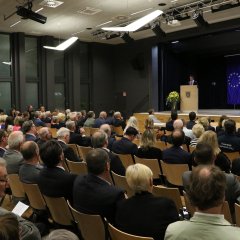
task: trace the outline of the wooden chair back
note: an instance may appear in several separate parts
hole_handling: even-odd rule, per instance
[[[113,126],[113,132],[114,132],[119,136],[123,136],[123,130],[121,126],[115,127],[117,126]]]
[[[18,174],[9,174],[8,176],[10,188],[11,188],[12,194],[14,197],[21,198],[25,198],[25,193],[22,182],[20,181],[19,176]]]
[[[86,161],[86,157],[87,153],[93,149],[94,148],[88,147],[86,147],[77,145],[78,150],[80,155],[80,158],[84,161]]]
[[[73,222],[73,218],[70,210],[66,201],[64,197],[57,197],[59,198],[50,197],[43,195],[43,197],[45,201],[53,220],[55,223],[66,226],[71,226]]]
[[[185,171],[189,171],[189,168],[187,164],[170,164],[166,163],[161,160],[161,165],[163,173],[163,175],[165,175],[168,182],[171,184],[178,186],[183,186],[182,177],[182,176]]]
[[[224,152],[224,154],[228,157],[231,162],[236,159],[240,157],[240,156],[239,152],[235,151],[237,152]]]
[[[166,149],[167,147],[166,142],[162,141],[156,141],[154,145],[154,147],[161,149],[162,151]]]
[[[66,158],[66,162],[70,173],[73,173],[78,175],[81,174],[86,174],[88,173],[87,168],[86,162],[74,162],[67,159]]]
[[[133,143],[137,145],[138,146],[140,146],[141,142],[140,139],[136,138],[133,140]]]
[[[92,128],[91,126],[90,131],[90,135],[92,136],[95,132],[99,131],[99,128]]]
[[[85,214],[80,212],[75,209],[70,205],[69,201],[67,201],[68,205],[70,209],[76,224],[77,224],[79,231],[80,231],[83,238],[83,239],[88,240],[103,240],[107,239],[105,237],[106,233],[105,232],[105,228],[104,223],[100,215],[95,215]]]
[[[187,211],[191,214],[192,217],[195,211],[195,207],[191,205],[191,204],[188,197],[186,192],[184,190],[183,193],[184,198]]]
[[[116,240],[153,240],[153,238],[151,237],[143,237],[129,234],[119,230],[109,223],[108,224],[108,228],[111,238],[111,239]]]
[[[125,168],[125,169],[129,166],[134,164],[134,162],[133,158],[131,154],[117,154],[120,159],[122,162]]]
[[[67,146],[68,146],[73,149],[73,150],[77,157],[78,156],[80,159],[81,157],[78,150],[77,144],[67,144]]]
[[[189,146],[189,149],[190,153],[193,153],[196,148],[196,146]]]
[[[46,209],[46,205],[39,188],[37,184],[34,184],[22,183],[27,196],[30,203],[30,205],[33,209],[40,210],[44,210]]]
[[[222,212],[224,216],[225,219],[232,224],[233,223],[232,218],[231,212],[230,211],[229,204],[226,200],[223,205],[223,209]]]
[[[90,137],[91,135],[91,128],[90,127],[86,127],[84,126],[83,128],[85,132],[85,135]]]
[[[149,159],[141,158],[134,156],[135,162],[136,163],[140,163],[149,167],[153,173],[153,179],[159,179],[160,175],[162,174],[161,171],[159,164],[158,159]]]
[[[49,128],[50,133],[51,131],[52,138],[57,138],[57,133],[58,129],[54,128]]]
[[[235,204],[235,212],[236,222],[236,226],[240,227],[240,205],[236,203]]]
[[[134,195],[134,193],[130,188],[128,184],[125,176],[122,176],[117,174],[112,171],[111,170],[111,174],[113,179],[114,185],[126,191],[127,196],[130,197]]]
[[[157,196],[164,197],[168,198],[174,201],[175,204],[178,211],[183,208],[183,206],[180,193],[178,188],[169,188],[165,187],[153,186],[153,191],[152,193]]]

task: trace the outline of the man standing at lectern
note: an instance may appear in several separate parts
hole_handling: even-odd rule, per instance
[[[189,75],[189,83],[188,81],[189,85],[197,85],[197,81],[195,80],[193,75]]]

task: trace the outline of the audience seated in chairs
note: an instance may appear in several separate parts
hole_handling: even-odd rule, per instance
[[[107,113],[105,111],[101,111],[98,118],[95,119],[93,127],[96,128],[100,128],[101,125],[106,123]]]
[[[138,150],[138,149],[137,145],[132,142],[136,137],[138,135],[138,131],[134,128],[133,127],[129,127],[126,131],[123,137],[119,140],[114,142],[112,147],[112,151],[118,154],[129,154],[136,155]]]
[[[120,112],[118,111],[117,110],[114,114],[114,119],[113,117],[112,125],[115,127],[119,127],[121,126],[123,130],[125,129],[126,125],[125,121],[122,116]]]
[[[210,118],[205,117],[201,117],[198,121],[198,123],[202,124],[205,130],[205,131],[210,130],[215,131],[215,128],[210,125],[211,120],[210,119]]]
[[[85,121],[83,126],[86,127],[93,127],[95,120],[95,113],[93,111],[89,111],[87,114],[87,118],[86,121]]]
[[[24,141],[24,137],[22,132],[20,131],[15,131],[10,134],[8,138],[8,148],[4,154],[3,157],[6,161],[7,163],[7,168],[8,174],[16,173],[17,174],[19,173],[19,169],[20,167],[23,163],[23,157],[20,151],[20,148]]]
[[[108,124],[103,124],[102,126],[101,124],[100,130],[104,131],[107,135],[108,137],[108,144],[107,148],[111,151],[112,151],[112,146],[113,144],[116,140],[114,135],[112,135],[112,131],[110,125]]]
[[[166,124],[166,130],[169,131],[173,131],[174,129],[173,125],[174,121],[178,118],[178,115],[177,111],[171,111],[171,118]]]
[[[225,197],[229,204],[230,209],[233,214],[234,211],[234,203],[240,201],[240,184],[236,177],[232,174],[225,173],[227,187],[226,188]],[[215,157],[214,151],[212,147],[208,144],[204,142],[199,142],[201,143],[198,143],[194,152],[194,160],[197,165],[214,165]],[[183,184],[186,191],[189,188],[191,171],[188,171],[183,174]]]
[[[22,126],[22,131],[25,137],[25,141],[36,141],[37,137],[37,131],[36,127],[33,122],[32,120],[28,120],[30,121],[25,121]]]
[[[224,124],[225,133],[219,136],[218,135],[218,140],[219,146],[223,152],[231,152],[240,151],[240,139],[236,134],[236,123],[234,120],[230,119],[229,119],[225,121]]]
[[[162,151],[162,160],[167,163],[180,164],[189,164],[187,165],[191,166],[191,154],[184,150],[181,147],[184,142],[185,136],[184,132],[181,130],[178,129],[174,130],[171,136],[172,136],[172,142],[173,146]]]
[[[47,141],[51,139],[52,139],[52,134],[49,129],[48,127],[42,127],[41,130],[40,128],[38,133],[39,139],[36,141],[39,147],[40,148],[42,144],[43,144]]]
[[[178,212],[175,205],[173,201],[167,198],[153,196],[152,191],[153,186],[152,171],[146,166],[142,164],[136,164],[128,167],[126,173],[126,177],[129,187],[134,191],[135,195],[128,199],[123,200],[118,204],[116,216],[116,227],[121,230],[127,233],[141,236],[152,237],[156,240],[160,240],[164,238],[165,231],[168,225],[169,224],[179,220]]]
[[[70,137],[70,130],[66,128],[62,127],[57,132],[57,137],[59,145],[62,147],[64,155],[64,159],[65,158],[71,161],[79,162],[81,161],[79,157],[77,156],[72,148],[67,145],[69,143]]]
[[[116,206],[119,201],[125,198],[123,190],[113,186],[110,183],[110,168],[109,157],[106,151],[102,149],[93,149],[87,154],[86,159],[88,174],[86,175],[79,175],[76,179],[74,183],[73,194],[73,207],[80,212],[90,214],[97,214],[107,218],[110,222],[114,222],[115,216]]]
[[[21,147],[21,152],[23,156],[24,160],[24,162],[21,166],[19,170],[19,177],[21,181],[27,183],[31,183],[36,184],[38,181],[40,171],[42,168],[42,167],[39,162],[40,158],[39,152],[39,148],[37,144],[35,142],[31,141],[26,141]]]
[[[0,157],[4,157],[3,156],[6,150],[6,146],[8,145],[8,136],[7,132],[3,129],[0,129]]]
[[[216,130],[217,136],[221,136],[220,135],[224,134],[225,130],[224,132],[224,126],[223,128],[224,122],[229,118],[225,115],[223,115],[219,118],[218,125],[216,126]]]
[[[110,110],[107,115],[106,122],[106,124],[113,125],[113,121],[114,117],[113,118],[114,114],[115,111],[114,110]]]
[[[76,234],[65,229],[59,229],[55,230],[51,231],[51,232],[46,238],[46,240],[79,240],[79,239]],[[94,229],[93,230],[94,232]]]
[[[187,195],[189,199],[191,204],[197,209],[190,221],[181,221],[170,224],[167,229],[164,239],[167,240],[182,240],[189,239],[193,240],[202,239],[214,239],[223,240],[228,239],[235,240],[239,239],[240,233],[240,228],[234,227],[227,221],[223,217],[222,210],[225,199],[226,178],[224,173],[217,167],[212,165],[206,166],[200,166],[193,170],[193,171],[190,175],[190,183],[189,188],[187,191]]]
[[[193,135],[194,133],[195,138],[190,141],[190,147],[194,147],[196,146],[198,141],[200,137],[204,132],[205,130],[202,124],[197,123],[197,124],[194,125],[192,129]]]
[[[96,132],[95,132],[92,137],[92,144],[93,148],[101,148],[106,151],[109,157],[110,161],[110,171],[112,171],[119,175],[125,176],[125,168],[122,163],[119,157],[115,154],[109,151],[111,150],[107,149],[108,143],[108,137],[106,133],[100,130]]]
[[[138,121],[136,117],[134,116],[132,116],[128,119],[127,124],[123,132],[125,133],[128,127],[132,127],[136,129],[138,132],[139,130],[138,125]]]
[[[216,133],[212,131],[205,131],[200,137],[198,142],[205,143],[209,144],[213,149],[213,150],[215,157],[215,165],[219,167],[221,170],[227,172],[225,173],[229,173],[231,169],[231,162],[225,154],[223,153],[219,147]]]
[[[45,165],[45,167],[40,171],[38,183],[41,192],[45,195],[51,197],[64,197],[71,201],[72,199],[72,194],[73,184],[76,177],[76,174],[71,174],[65,171],[62,165],[62,161],[64,161],[64,156],[62,148],[59,143],[55,140],[50,140],[44,143],[40,149],[40,155],[42,160]]]

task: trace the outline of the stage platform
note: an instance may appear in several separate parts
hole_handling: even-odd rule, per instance
[[[226,115],[230,118],[236,121],[238,128],[240,125],[240,110],[222,109],[199,109],[197,113],[197,118],[204,117],[210,117],[211,121],[213,121],[212,125],[216,126],[217,122],[218,122],[221,115]],[[134,113],[134,116],[138,119],[139,123],[140,130],[141,132],[144,131],[144,124],[145,120],[148,116],[148,113]],[[155,116],[163,123],[165,123],[169,120],[171,112],[169,111],[165,111],[161,112],[155,112]],[[188,116],[189,112],[182,112],[178,111],[179,118],[185,119],[187,121],[189,120]]]

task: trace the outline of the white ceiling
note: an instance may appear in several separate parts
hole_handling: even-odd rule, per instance
[[[38,13],[47,17],[47,22],[43,24],[29,20],[24,20],[19,16],[15,14],[5,21],[3,15],[8,16],[16,11],[16,6],[22,5],[28,1],[26,0],[0,0],[0,32],[24,32],[29,35],[49,35],[58,38],[65,39],[75,34],[81,41],[98,42],[116,44],[124,42],[119,37],[108,40],[101,39],[103,36],[94,37],[92,33],[102,28],[96,26],[108,21],[113,21],[103,26],[115,26],[125,22],[135,20],[154,10],[159,9],[166,11],[170,8],[180,6],[189,3],[197,2],[192,0],[179,0],[174,3],[169,0],[58,0],[64,2],[63,4],[56,8],[45,7]],[[227,10],[215,13],[208,12],[204,12],[204,17],[210,24],[240,17],[240,7]],[[192,19],[181,21],[181,25],[176,27],[168,26],[163,19],[160,19],[162,23],[161,28],[167,33],[174,32],[190,28],[198,28]],[[136,40],[153,36],[155,36],[151,29],[129,34]],[[101,11],[94,15],[84,15],[77,12],[87,7],[89,7],[101,10]],[[43,0],[34,0],[32,10],[35,11],[42,7],[40,4]],[[138,14],[132,15],[132,13],[143,10],[148,8],[152,8],[147,11]],[[126,20],[120,21],[116,19],[120,16],[124,16]],[[10,28],[10,26],[20,20],[22,21],[20,23]],[[158,6],[159,3],[167,3],[164,7]],[[92,28],[91,30],[87,30],[86,28]]]

